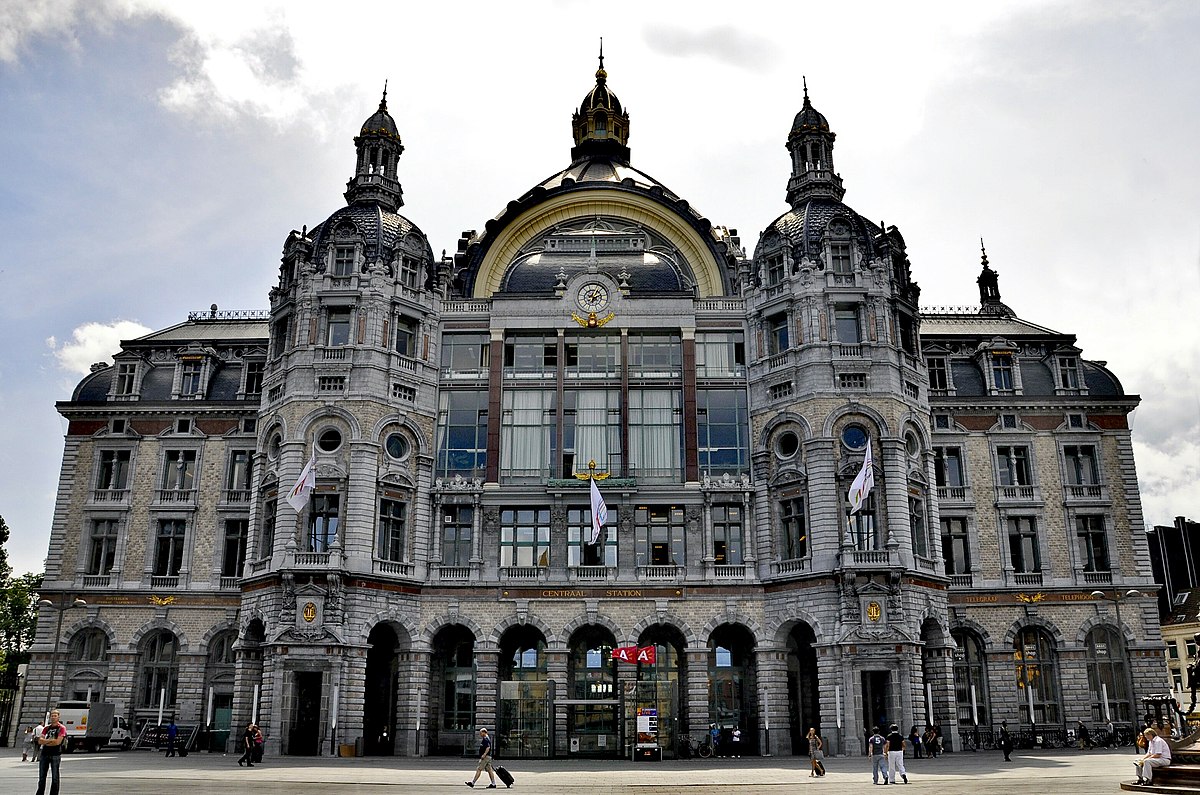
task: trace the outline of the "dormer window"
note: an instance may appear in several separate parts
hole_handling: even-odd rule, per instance
[[[927,365],[929,380],[929,387],[932,393],[946,393],[949,389],[949,373],[947,361],[946,357],[929,357],[927,360]]]
[[[1058,364],[1060,381],[1060,385],[1062,389],[1077,390],[1080,386],[1080,381],[1078,365],[1078,360],[1074,357],[1058,357]]]
[[[832,272],[836,274],[848,274],[852,272],[851,246],[848,241],[835,241],[830,244],[830,260]]]
[[[400,263],[399,280],[401,285],[406,288],[413,290],[417,289],[420,269],[419,262],[415,259],[411,257],[402,257]]]
[[[331,275],[335,277],[348,277],[353,273],[353,269],[355,256],[355,251],[353,246],[336,246],[334,250]]]
[[[999,391],[1011,391],[1015,390],[1014,381],[1014,372],[1013,357],[1011,353],[991,353],[991,367],[993,379],[993,388]]]
[[[201,383],[203,363],[199,360],[191,360],[182,362],[181,370],[180,395],[184,397],[191,397],[199,395],[201,391]]]
[[[766,264],[766,280],[768,285],[773,285],[778,284],[784,280],[785,276],[784,257],[782,253],[767,257]]]
[[[129,396],[134,395],[136,391],[137,369],[137,363],[119,363],[117,367],[116,390],[115,394],[119,396]]]

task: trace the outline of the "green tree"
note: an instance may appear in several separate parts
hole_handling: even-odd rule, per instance
[[[41,574],[27,574],[13,576],[4,545],[11,535],[8,526],[0,516],[0,688],[9,687],[15,682],[17,665],[29,660],[29,648],[35,638],[37,618],[36,596],[43,579]]]
[[[10,531],[3,517],[4,516],[0,516],[0,582],[6,582],[11,574],[11,568],[8,562],[7,551],[5,547],[10,537]]]

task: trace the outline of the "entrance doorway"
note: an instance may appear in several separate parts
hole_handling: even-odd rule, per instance
[[[821,722],[815,633],[807,623],[799,623],[789,634],[787,639],[788,657],[788,724],[790,736],[790,750],[793,755],[807,756],[808,750],[806,735],[808,728],[820,728]]]
[[[209,750],[227,752],[232,721],[233,693],[218,693],[214,695],[213,722]]]
[[[322,672],[294,672],[295,695],[288,749],[289,755],[315,755],[319,754],[320,730],[320,710],[322,690]]]
[[[398,660],[397,655],[398,640],[395,631],[386,624],[378,624],[367,637],[370,648],[367,654],[366,673],[366,696],[364,706],[364,750],[367,755],[394,755],[397,731],[395,726]]]
[[[889,709],[890,699],[890,671],[865,671],[861,673],[863,713],[864,725],[867,729],[878,726],[882,733],[886,734],[888,726],[896,720],[892,717]]]

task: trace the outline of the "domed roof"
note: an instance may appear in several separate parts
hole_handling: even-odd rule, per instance
[[[607,71],[601,66],[596,73],[596,84],[585,96],[579,108],[579,115],[584,116],[594,110],[601,109],[617,114],[622,113],[622,106],[616,95],[606,85]]]
[[[432,262],[432,253],[427,238],[416,225],[403,216],[372,203],[355,203],[339,209],[323,222],[308,232],[317,256],[336,238],[352,238],[363,243],[365,258],[369,261],[376,259],[389,259],[388,255],[410,240],[405,249]],[[419,243],[411,239],[414,234],[419,239]]]
[[[806,85],[805,85],[802,109],[795,115],[791,133],[804,132],[823,132],[828,133],[830,129],[827,119],[813,107],[809,98]]]
[[[399,139],[398,129],[394,120],[387,111],[386,98],[387,91],[386,83],[378,109],[363,124],[360,130],[360,136],[369,135],[383,135]]]
[[[807,254],[816,256],[821,250],[822,242],[829,231],[833,236],[855,240],[863,252],[874,252],[876,240],[883,234],[880,226],[869,221],[844,203],[827,196],[813,196],[798,206],[775,219],[764,231],[756,248],[755,256],[777,244],[780,238],[788,241],[797,257]]]

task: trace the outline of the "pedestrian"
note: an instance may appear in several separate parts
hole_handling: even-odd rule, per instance
[[[1150,785],[1153,777],[1153,770],[1158,767],[1164,767],[1170,765],[1172,757],[1170,746],[1153,728],[1147,728],[1143,734],[1146,739],[1147,754],[1134,763],[1137,773],[1136,785]]]
[[[1092,747],[1092,743],[1090,737],[1090,733],[1082,718],[1077,721],[1077,726],[1076,730],[1079,748],[1081,750]]]
[[[923,757],[922,750],[923,745],[921,735],[918,730],[916,725],[913,725],[909,731],[908,740],[913,750],[914,758],[919,759]]]
[[[253,759],[255,743],[255,723],[249,722],[241,737],[243,752],[241,757],[237,760],[239,766],[244,766],[253,767]]]
[[[733,758],[741,758],[741,742],[742,736],[739,725],[735,725],[731,735],[731,747]]]
[[[1004,756],[1004,761],[1011,762],[1010,755],[1013,749],[1013,741],[1012,736],[1008,729],[1006,721],[1002,721],[999,733],[999,744]]]
[[[902,778],[904,784],[908,784],[904,760],[904,738],[901,734],[897,724],[892,724],[889,728],[889,733],[886,739],[885,750],[888,760],[888,784],[897,784],[897,774]]]
[[[495,776],[492,761],[492,743],[486,728],[480,728],[479,733],[480,738],[479,751],[479,759],[473,779],[465,783],[470,787],[474,787],[482,772],[486,769],[490,782],[487,788],[496,788]]]
[[[32,757],[36,757],[36,750],[34,742],[34,730],[32,726],[26,726],[22,740],[22,762],[28,761]]]
[[[811,769],[810,777],[815,777],[823,774],[818,771],[823,767],[823,741],[817,733],[815,727],[810,727],[806,737],[808,741]]]
[[[935,724],[932,729],[933,737],[933,746],[932,750],[934,758],[938,756],[943,752],[943,733],[940,724]]]
[[[176,741],[178,733],[178,728],[173,717],[167,727],[167,750],[166,757],[176,757]]]
[[[265,742],[265,736],[259,725],[254,724],[253,729],[254,733],[253,752],[253,762],[261,764],[263,761]]]
[[[62,750],[62,745],[66,736],[66,727],[59,722],[60,714],[58,710],[51,710],[49,714],[49,722],[41,731],[35,740],[40,749],[39,758],[39,782],[36,795],[45,795],[45,787],[48,768],[51,773],[51,785],[49,795],[58,795],[60,784],[60,774],[59,767]]]
[[[873,784],[888,784],[887,756],[885,752],[886,740],[882,735],[878,726],[874,726],[867,742],[869,754],[871,760]]]
[[[712,755],[714,758],[718,756],[718,750],[720,743],[720,729],[716,723],[711,723],[709,732]]]

